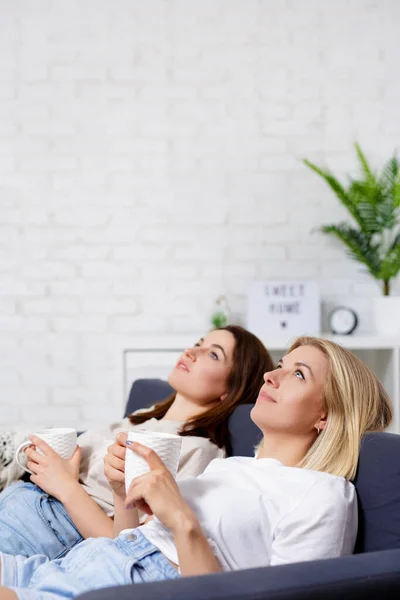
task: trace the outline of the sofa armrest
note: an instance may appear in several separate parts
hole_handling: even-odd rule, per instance
[[[188,577],[176,580],[136,585],[134,590],[131,586],[114,587],[87,593],[79,596],[79,600],[158,600],[322,600],[363,600],[381,598],[388,598],[391,593],[400,595],[400,550],[389,550],[333,559],[254,569],[196,577]]]

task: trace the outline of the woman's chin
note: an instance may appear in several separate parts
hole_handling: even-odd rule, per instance
[[[260,410],[260,406],[256,403],[253,407],[250,412],[250,417],[254,424],[262,431],[263,431],[265,427],[265,423],[266,419],[265,410]]]
[[[187,373],[179,370],[176,366],[168,375],[167,380],[170,386],[174,388],[174,390],[178,392],[183,393],[188,384]]]
[[[254,424],[258,426],[257,413],[257,409],[256,405],[254,405],[250,412],[250,417]]]
[[[174,368],[169,374],[167,378],[167,381],[171,387],[175,388],[175,385],[174,385],[177,378],[176,375],[176,368]]]

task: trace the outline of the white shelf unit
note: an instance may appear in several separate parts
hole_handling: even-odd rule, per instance
[[[179,354],[184,348],[192,346],[201,336],[197,334],[184,334],[180,335],[154,336],[140,337],[129,343],[129,347],[123,348],[123,403],[125,403],[132,383],[135,379],[142,377],[153,377],[166,378]],[[400,434],[400,338],[382,338],[374,336],[343,336],[321,335],[324,337],[344,346],[352,351],[366,362],[382,382],[391,397],[394,408],[394,419],[389,431]],[[281,358],[290,344],[286,338],[262,340],[275,360]]]

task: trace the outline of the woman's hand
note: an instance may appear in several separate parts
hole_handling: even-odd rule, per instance
[[[186,503],[173,477],[157,454],[151,449],[137,442],[133,442],[127,446],[129,451],[133,451],[146,460],[150,468],[150,472],[134,478],[126,496],[125,508],[134,506],[150,515],[154,515],[167,527],[174,533],[185,524],[198,524],[197,518]]]
[[[81,450],[79,445],[70,459],[64,459],[44,441],[39,437],[32,435],[30,438],[33,444],[24,451],[28,457],[27,468],[34,473],[30,478],[32,482],[36,484],[47,493],[62,501],[78,483],[79,475],[79,469],[81,458]],[[43,454],[36,452],[38,448]]]
[[[115,495],[124,500],[126,496],[125,489],[125,460],[126,448],[125,443],[128,437],[126,433],[119,433],[116,438],[116,442],[107,448],[107,453],[104,459],[104,472]]]
[[[174,479],[158,455],[152,450],[136,442],[131,442],[127,447],[145,459],[151,471],[134,479],[128,491],[125,505],[127,509],[133,505],[149,514],[154,514],[173,534],[177,550],[181,575],[199,575],[221,571],[222,568],[212,550],[196,516],[185,501]]]

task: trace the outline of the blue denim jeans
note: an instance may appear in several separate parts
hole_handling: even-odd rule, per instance
[[[19,555],[27,557],[41,554],[53,559],[61,557],[83,539],[71,520],[62,503],[47,494],[34,484],[26,482],[17,482],[4,490],[0,495],[0,551],[14,556]]]
[[[137,583],[151,582],[178,578],[179,574],[160,551],[145,538],[139,530],[132,530],[112,540],[108,538],[96,538],[88,539],[76,546],[63,558],[51,561],[46,556],[22,557],[18,556],[0,555],[1,559],[2,585],[11,588],[17,595],[19,600],[53,600],[70,599],[88,591],[107,587]]]

